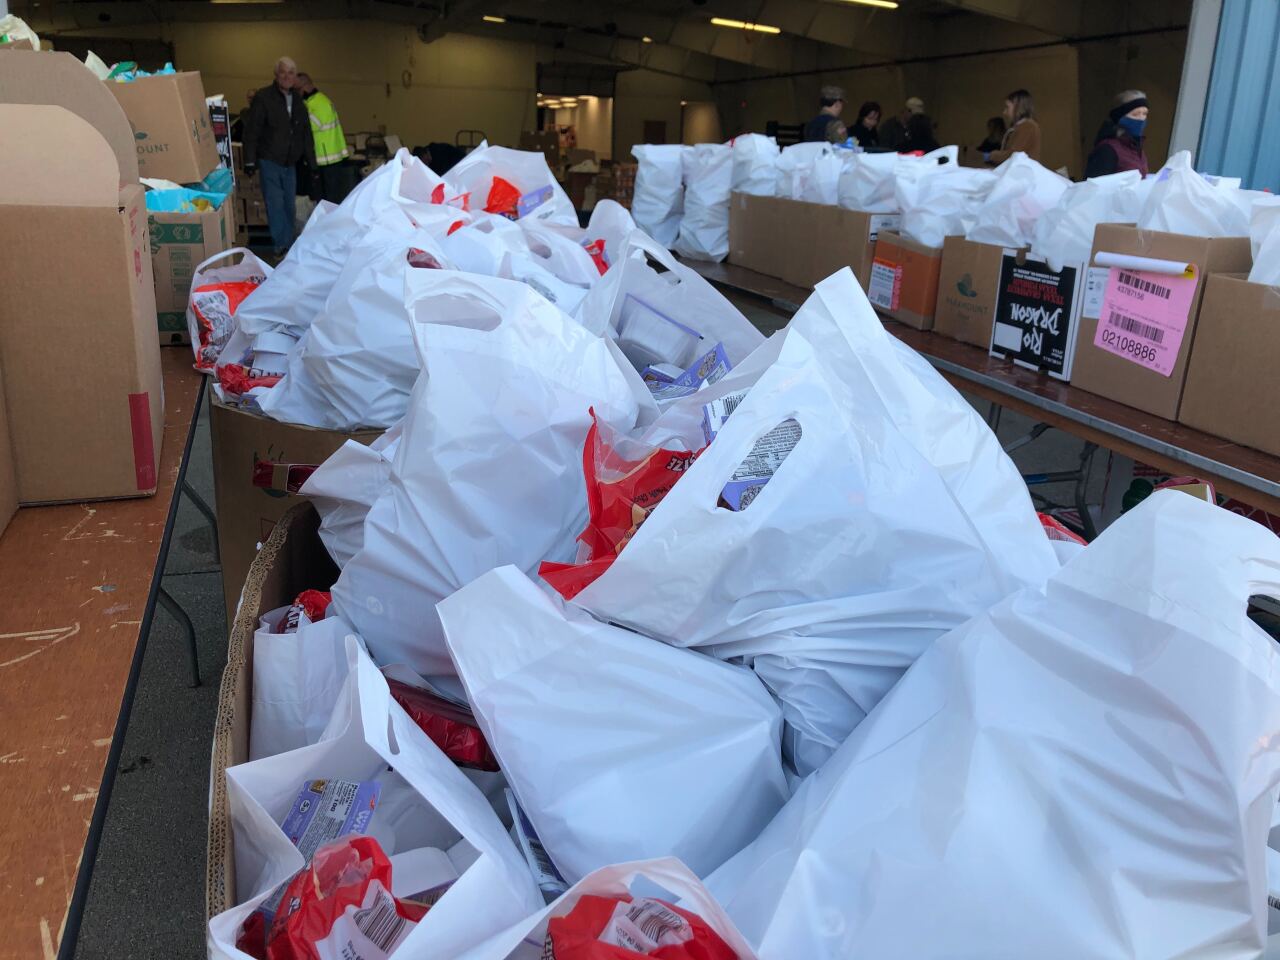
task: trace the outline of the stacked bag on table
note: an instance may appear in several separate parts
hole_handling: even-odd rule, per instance
[[[250,762],[226,770],[235,846],[237,905],[208,924],[211,955],[280,959],[311,956],[715,960],[912,956],[1257,955],[1266,932],[1265,843],[1280,784],[1280,754],[1265,748],[1280,727],[1280,680],[1273,643],[1244,616],[1250,594],[1280,590],[1280,542],[1261,526],[1178,493],[1156,495],[1063,564],[1046,536],[1019,475],[984,422],[926,361],[886,333],[848,269],[824,281],[783,331],[767,340],[706,282],[607,206],[584,232],[560,216],[555,189],[531,211],[486,213],[502,179],[523,197],[542,189],[534,160],[490,150],[442,181],[402,154],[336,208],[321,208],[283,265],[242,300],[215,364],[253,367],[260,354],[283,357],[279,380],[244,390],[264,412],[390,426],[371,449],[349,442],[306,481],[339,576],[265,616],[254,642]],[[730,176],[768,177],[746,153],[730,155]],[[693,156],[722,174],[721,154]]]

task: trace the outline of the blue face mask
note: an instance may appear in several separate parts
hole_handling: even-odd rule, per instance
[[[1118,119],[1118,125],[1131,136],[1136,139],[1142,137],[1146,126],[1146,120],[1141,120],[1125,116]]]

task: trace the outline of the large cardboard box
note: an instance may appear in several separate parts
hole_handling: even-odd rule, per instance
[[[990,353],[1064,381],[1071,379],[1076,350],[1076,331],[1082,303],[1083,265],[1064,265],[1061,270],[1054,270],[1044,261],[1030,256],[1024,251],[1005,251],[1001,257],[996,303],[990,339]]]
[[[1002,246],[971,241],[956,235],[945,239],[939,273],[937,301],[933,329],[939,334],[986,349],[990,346],[993,322],[998,298],[1001,264],[1005,251]]]
[[[1180,422],[1203,431],[1280,457],[1280,288],[1248,282],[1246,274],[1215,274],[1206,280],[1178,418]]]
[[[210,777],[210,803],[207,847],[206,916],[211,919],[244,899],[236,891],[234,852],[225,774],[227,768],[249,760],[249,732],[251,723],[253,640],[261,615],[288,604],[304,589],[329,589],[339,574],[318,535],[318,515],[308,503],[297,503],[283,515],[252,562],[244,579],[243,601],[234,620],[229,620],[229,639],[213,734]]]
[[[6,141],[0,159],[0,354],[20,503],[30,503],[140,496],[155,492],[163,424],[162,384],[146,212],[127,123],[122,110],[98,80],[68,53],[8,51],[0,59],[0,125]]]
[[[168,344],[185,342],[187,331],[185,315],[193,273],[200,263],[230,247],[234,241],[235,220],[232,212],[233,202],[229,196],[218,210],[184,213],[150,213],[148,217],[160,342]]]
[[[919,330],[932,329],[937,300],[943,248],[930,248],[893,232],[881,232],[876,243],[867,294],[873,306],[882,314]]]
[[[246,576],[258,544],[265,541],[284,512],[305,498],[253,485],[254,465],[262,461],[287,464],[320,464],[350,438],[367,445],[382,434],[381,430],[364,430],[347,433],[282,422],[215,401],[212,405],[210,420],[219,541],[228,623],[232,621]]]
[[[1169,261],[1180,261],[1193,267],[1188,277],[1164,276],[1139,270],[1110,268],[1104,282],[1127,297],[1118,300],[1109,293],[1089,299],[1078,326],[1073,385],[1171,421],[1178,418],[1188,362],[1192,353],[1206,277],[1216,273],[1247,273],[1253,264],[1248,237],[1207,238],[1140,230],[1130,225],[1102,224],[1096,227],[1090,272],[1104,270],[1097,262],[1100,252]],[[1163,309],[1179,304],[1176,323],[1155,323],[1144,310]],[[1121,355],[1113,350],[1132,347],[1132,355]],[[1098,277],[1090,286],[1100,290],[1104,280]]]
[[[17,484],[12,452],[12,447],[7,412],[5,408],[3,386],[3,377],[0,373],[0,533],[1,535],[17,510],[18,506]]]
[[[167,179],[182,184],[200,181],[220,164],[200,73],[190,71],[142,78],[129,83],[106,82],[106,86],[122,106],[134,132],[139,172],[142,177]]]

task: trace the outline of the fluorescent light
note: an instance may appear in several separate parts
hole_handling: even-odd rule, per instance
[[[282,4],[286,0],[209,0],[210,3],[217,4],[235,4],[240,5],[255,4]]]
[[[714,25],[729,28],[772,34],[781,34],[781,29],[775,26],[746,22],[738,20],[716,17],[711,17],[710,22]]]
[[[653,41],[651,37],[647,36],[643,36],[641,39],[643,43],[652,43]]]
[[[505,23],[506,21],[505,17],[490,15],[483,15],[482,20],[486,22],[495,23]]]
[[[898,9],[899,3],[894,0],[842,0],[845,2],[886,9]]]

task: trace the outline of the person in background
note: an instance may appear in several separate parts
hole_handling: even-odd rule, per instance
[[[312,133],[316,168],[319,180],[319,198],[339,205],[354,187],[352,171],[347,159],[350,154],[337,111],[329,97],[317,89],[309,74],[302,72],[297,74],[298,89],[305,103]]]
[[[984,155],[1000,148],[1006,131],[1006,124],[1002,116],[991,117],[987,122],[987,133],[985,138],[976,149]]]
[[[826,129],[824,138],[828,143],[835,144],[843,144],[849,139],[849,133],[846,124],[842,121],[838,119],[833,119],[829,121]]]
[[[802,139],[807,142],[818,142],[826,140],[828,124],[834,119],[838,119],[845,103],[843,89],[836,86],[823,86],[820,92],[820,100],[821,108],[819,114],[805,125]]]
[[[870,147],[878,146],[878,139],[877,128],[880,122],[881,108],[879,102],[869,101],[863,103],[859,109],[856,120],[850,132],[857,144],[865,150]]]
[[[235,120],[232,121],[230,134],[232,141],[238,142],[242,142],[244,125],[251,107],[256,90],[250,89],[246,95],[246,106],[239,111]]]
[[[1126,90],[1115,97],[1114,105],[1095,138],[1094,147],[1087,159],[1085,177],[1089,178],[1136,169],[1145,177],[1150,171],[1144,149],[1145,129],[1149,113],[1148,102],[1145,93],[1139,90]]]
[[[1017,89],[1007,96],[1004,111],[1004,118],[1010,125],[1006,131],[998,149],[984,152],[983,157],[985,162],[993,166],[1001,164],[1016,152],[1023,152],[1033,160],[1040,161],[1041,133],[1039,125],[1034,116],[1034,104],[1030,93],[1024,89]]]
[[[897,149],[902,153],[918,151],[928,153],[939,148],[939,144],[935,136],[933,121],[924,112],[911,115],[907,122],[904,143]]]
[[[913,148],[907,146],[907,126],[912,116],[924,114],[924,101],[917,97],[911,97],[906,100],[903,110],[897,115],[890,117],[880,124],[878,131],[879,147],[904,153]]]
[[[305,158],[311,166],[315,165],[314,143],[307,110],[296,88],[298,68],[292,59],[282,56],[275,65],[274,82],[255,93],[245,122],[243,136],[244,172],[250,176],[259,169],[270,232],[276,254],[282,256],[295,239],[296,193],[297,182],[295,167],[299,160]]]

